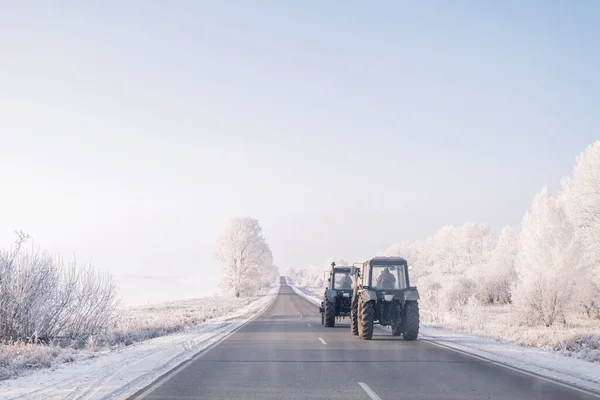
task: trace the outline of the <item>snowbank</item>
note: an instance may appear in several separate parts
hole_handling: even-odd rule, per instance
[[[491,338],[486,338],[462,332],[422,325],[420,329],[420,339],[456,351],[483,358],[487,360],[525,372],[534,374],[551,380],[561,382],[600,393],[600,368],[597,364],[569,357],[553,352],[533,347],[528,347],[516,344],[505,342]],[[294,292],[319,306],[321,300],[319,294],[308,288],[297,287],[290,285]]]
[[[51,370],[41,370],[26,376],[0,382],[0,399],[55,399],[74,398],[97,399],[103,398],[124,399],[148,385],[166,372],[222,339],[254,318],[266,309],[275,298],[279,290],[277,286],[272,288],[268,294],[238,310],[207,321],[194,327],[190,327],[180,332],[136,344],[114,351],[107,351],[91,358],[60,366]]]

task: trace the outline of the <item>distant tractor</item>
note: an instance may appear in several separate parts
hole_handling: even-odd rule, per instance
[[[351,303],[351,333],[362,339],[368,340],[372,339],[374,324],[379,324],[383,326],[391,326],[392,336],[402,336],[404,340],[416,340],[419,332],[419,295],[417,287],[410,287],[407,261],[399,257],[376,257],[363,263],[362,272],[352,268],[355,280]]]
[[[323,300],[319,308],[321,316],[321,324],[327,327],[334,327],[336,318],[346,317],[350,316],[352,289],[353,291],[352,267],[348,266],[336,266],[335,262],[332,262],[328,280],[327,288],[324,293]]]

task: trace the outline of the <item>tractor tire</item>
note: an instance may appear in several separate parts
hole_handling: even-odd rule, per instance
[[[420,319],[419,314],[419,304],[415,301],[408,301],[405,305],[403,326],[403,330],[402,335],[404,340],[416,340],[418,336]]]
[[[335,323],[335,303],[334,303],[327,301],[325,304],[324,318],[325,326],[328,327],[334,327]]]
[[[374,302],[372,301],[362,302],[362,300],[359,304],[359,319],[358,317],[359,325],[359,338],[366,340],[371,340],[373,335],[374,325],[374,319],[375,315]]]
[[[358,300],[353,300],[352,303],[350,315],[350,321],[351,331],[352,335],[356,335],[355,336],[359,334],[358,329]]]

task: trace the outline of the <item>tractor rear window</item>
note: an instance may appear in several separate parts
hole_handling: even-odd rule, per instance
[[[390,265],[380,266],[374,265],[372,268],[372,286],[378,289],[402,289],[406,287],[406,284],[404,266],[396,266]]]
[[[353,283],[354,283],[352,278],[348,272],[336,272],[334,275],[335,280],[334,281],[334,288],[337,289],[352,289],[353,287]]]

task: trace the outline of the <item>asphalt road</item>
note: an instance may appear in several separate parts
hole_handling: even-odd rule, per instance
[[[376,399],[454,399],[458,400],[481,399],[519,399],[562,400],[571,399],[590,400],[599,398],[525,374],[514,371],[421,341],[407,342],[377,328],[372,341],[365,341],[351,335],[347,319],[334,328],[326,328],[320,325],[320,316],[316,306],[295,294],[283,281],[280,294],[269,308],[259,317],[181,368],[175,370],[132,398],[152,400],[189,399]]]

